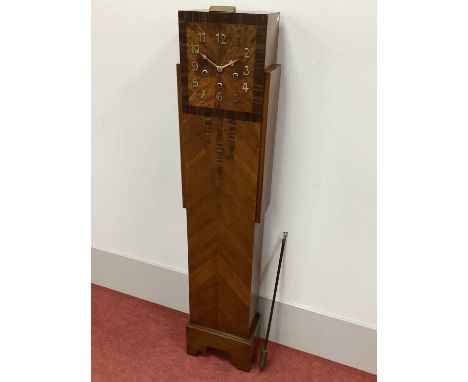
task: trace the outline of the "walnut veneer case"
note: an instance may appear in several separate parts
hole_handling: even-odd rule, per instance
[[[180,64],[177,65],[180,143],[183,202],[187,217],[190,322],[186,326],[187,352],[194,356],[210,347],[226,352],[234,366],[245,371],[249,371],[257,344],[259,315],[257,311],[264,215],[269,204],[273,155],[280,74],[280,66],[276,64],[279,21],[279,13],[241,13],[225,11],[179,11]]]

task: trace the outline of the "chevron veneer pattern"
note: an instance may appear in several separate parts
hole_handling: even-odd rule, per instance
[[[191,322],[246,338],[250,334],[252,265],[260,138],[260,123],[192,116],[182,120],[181,142],[184,153],[183,173],[185,185],[185,199],[187,214],[187,223]]]

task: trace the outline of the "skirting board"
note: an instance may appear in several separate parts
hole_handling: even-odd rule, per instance
[[[377,334],[375,329],[323,314],[282,302],[276,301],[275,310],[270,333],[270,340],[296,349],[375,374],[377,370],[377,356],[376,351]],[[188,298],[188,274],[168,268],[157,264],[92,248],[92,282],[96,284],[187,313],[189,309]],[[261,335],[265,335],[272,299],[260,296],[259,304]]]

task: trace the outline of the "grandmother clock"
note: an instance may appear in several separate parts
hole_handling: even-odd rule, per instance
[[[178,84],[180,145],[183,203],[187,216],[190,320],[186,328],[187,353],[195,356],[209,347],[228,353],[231,362],[239,369],[249,372],[256,349],[259,317],[257,306],[264,215],[269,204],[280,68],[276,63],[279,20],[279,13],[236,13],[234,7],[211,7],[209,11],[179,11],[180,63],[177,67]]]

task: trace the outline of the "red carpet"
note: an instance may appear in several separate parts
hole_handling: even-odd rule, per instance
[[[188,315],[168,308],[92,284],[92,382],[116,382],[195,381],[261,381],[282,382],[291,381],[344,382],[375,381],[377,376],[274,343],[269,344],[268,365],[261,374],[255,361],[250,374],[235,369],[220,353],[213,353],[193,357],[185,354],[185,325],[188,319]]]

